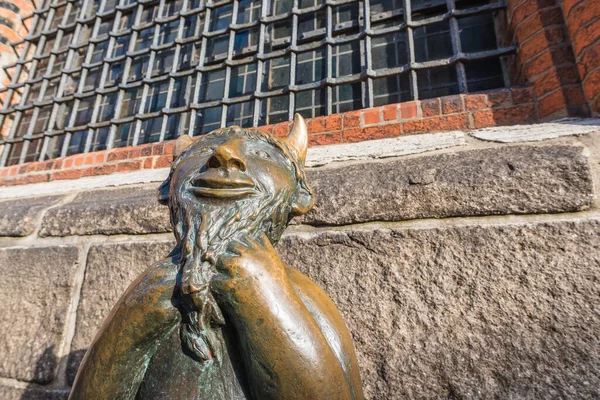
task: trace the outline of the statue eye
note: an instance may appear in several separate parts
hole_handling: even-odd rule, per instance
[[[258,156],[262,158],[269,159],[272,157],[266,152],[262,150],[258,150],[254,153]]]

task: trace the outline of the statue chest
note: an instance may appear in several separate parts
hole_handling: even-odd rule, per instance
[[[244,383],[243,370],[239,359],[232,351],[226,350],[221,363],[215,359],[203,362],[199,362],[186,353],[182,346],[179,334],[179,328],[176,328],[164,342],[160,344],[155,354],[150,361],[137,395],[136,399],[146,400],[169,399],[182,399],[196,400],[211,399],[235,400],[250,399],[251,397],[243,387]],[[230,342],[232,335],[224,329],[222,335],[225,343]]]

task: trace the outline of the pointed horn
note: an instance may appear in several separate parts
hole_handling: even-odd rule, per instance
[[[296,113],[294,119],[294,123],[292,129],[287,137],[283,139],[291,149],[295,151],[297,156],[303,165],[304,165],[306,158],[308,143],[308,132],[306,123],[304,119],[300,114]]]
[[[194,142],[192,138],[189,135],[185,134],[178,137],[175,143],[173,153],[173,159],[176,159],[178,157],[190,147]]]

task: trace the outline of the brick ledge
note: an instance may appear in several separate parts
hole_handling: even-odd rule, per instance
[[[468,130],[494,126],[499,126],[538,122],[536,100],[532,89],[528,87],[515,87],[508,89],[503,89],[473,94],[455,95],[418,101],[405,102],[310,119],[307,120],[310,146],[318,146],[343,143],[354,143],[363,141],[424,133],[460,130]],[[76,179],[88,176],[96,176],[150,169],[166,168],[171,166],[174,141],[170,141],[75,155],[41,162],[35,162],[0,168],[0,186],[12,186],[60,180]],[[260,127],[257,130],[278,136],[286,136],[291,126],[291,121]]]

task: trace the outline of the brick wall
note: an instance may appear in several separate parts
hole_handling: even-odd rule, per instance
[[[517,67],[513,78],[516,83],[530,85],[534,89],[538,102],[539,117],[543,120],[548,120],[571,116],[589,116],[588,102],[583,91],[573,51],[559,2],[562,0],[508,0],[509,27],[513,37],[514,43],[518,46],[516,63]]]
[[[600,1],[596,0],[561,0],[561,4],[566,22],[567,31],[572,44],[573,49],[586,100],[588,101],[592,111],[596,113],[600,113]]]
[[[493,126],[535,122],[539,120],[536,108],[534,91],[528,87],[516,88],[502,89],[477,94],[459,95],[389,105],[310,119],[307,120],[309,132],[309,145],[315,146],[344,143],[353,143],[367,140],[388,138],[405,135],[456,130],[469,130]],[[83,177],[168,167],[172,160],[173,141],[76,155],[42,162],[36,162],[0,168],[0,186],[9,186],[58,180],[75,179]],[[278,124],[260,127],[259,130],[279,136],[287,135],[291,127],[291,121]]]

